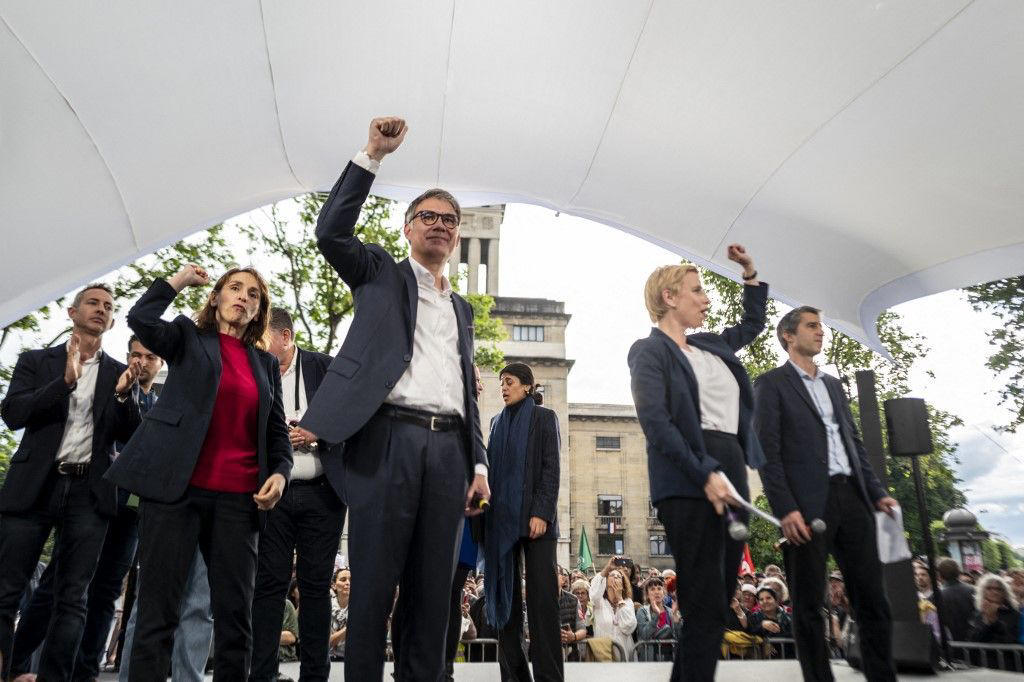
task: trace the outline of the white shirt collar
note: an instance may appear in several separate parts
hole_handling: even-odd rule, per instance
[[[791,360],[787,360],[788,363],[794,367],[800,376],[805,379],[813,381],[821,377],[821,370],[816,365],[816,372],[814,376],[812,376],[799,366]]]
[[[299,354],[297,346],[293,346],[293,356],[289,365],[282,376],[282,378],[291,376],[295,374],[296,370],[296,366],[299,360]]]
[[[435,284],[435,277],[426,267],[410,256],[409,261],[417,280],[420,285],[428,286],[433,290],[437,291]],[[452,291],[450,282],[446,276],[442,275],[442,289],[438,292],[443,295],[449,295]]]

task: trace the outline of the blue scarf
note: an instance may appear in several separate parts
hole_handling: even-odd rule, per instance
[[[521,513],[525,474],[526,454],[535,401],[528,395],[520,403],[504,408],[493,424],[488,445],[489,476],[492,492],[490,509],[485,516],[486,530],[484,552],[486,565],[485,602],[487,621],[499,630],[509,621],[515,577],[515,558],[513,550],[520,538]]]

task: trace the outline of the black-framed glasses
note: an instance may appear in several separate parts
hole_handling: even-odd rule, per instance
[[[459,225],[459,219],[454,213],[440,213],[428,210],[422,210],[417,212],[412,216],[412,220],[419,218],[424,225],[429,226],[434,226],[440,218],[444,227],[449,230],[455,230]]]

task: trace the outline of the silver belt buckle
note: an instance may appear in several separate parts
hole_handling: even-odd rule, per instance
[[[431,416],[430,421],[430,431],[441,431],[440,427],[438,425],[439,417],[435,416]]]
[[[59,474],[64,475],[68,473],[66,469],[67,462],[62,461],[58,463],[57,470]]]

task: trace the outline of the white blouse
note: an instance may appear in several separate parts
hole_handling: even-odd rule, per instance
[[[631,599],[626,598],[621,606],[616,610],[605,597],[607,578],[600,573],[591,580],[590,595],[593,617],[594,637],[608,637],[621,646],[625,654],[626,660],[630,660],[634,645],[632,634],[637,626],[634,604]]]
[[[682,349],[693,370],[697,380],[701,423],[702,429],[719,431],[737,435],[739,419],[739,387],[734,376],[724,361],[718,356],[688,344],[686,348]]]

